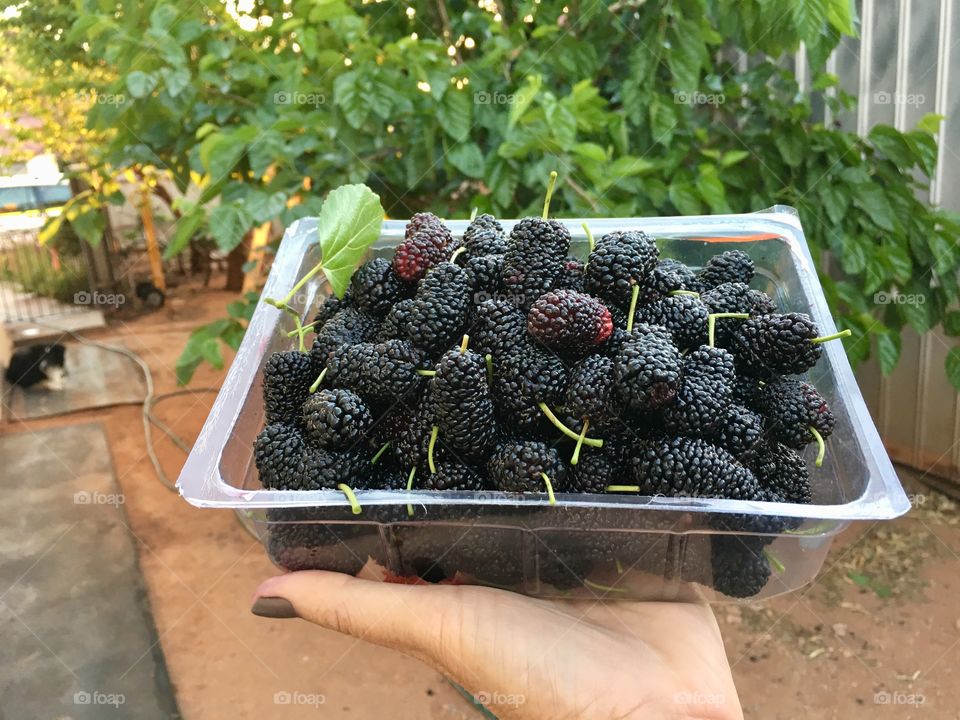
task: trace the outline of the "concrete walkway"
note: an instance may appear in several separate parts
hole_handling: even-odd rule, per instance
[[[101,423],[88,423],[0,436],[0,483],[5,495],[7,512],[0,528],[0,658],[0,716],[6,718],[67,718],[74,720],[113,718],[152,720],[179,718],[137,561],[134,538],[129,530],[123,499],[114,475],[108,446]]]

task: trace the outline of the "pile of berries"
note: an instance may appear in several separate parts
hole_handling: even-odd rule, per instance
[[[800,377],[819,360],[824,339],[809,316],[778,312],[770,296],[749,286],[756,270],[750,256],[738,250],[719,253],[698,270],[660,255],[656,240],[639,230],[612,232],[592,242],[587,258],[571,257],[571,235],[563,223],[538,217],[521,220],[508,234],[490,214],[477,216],[459,239],[433,214],[412,217],[392,259],[378,256],[358,268],[344,297],[324,299],[308,329],[315,333],[311,348],[273,353],[262,372],[266,425],[255,441],[254,456],[263,486],[283,490],[341,489],[356,507],[355,490],[499,491],[509,493],[584,494],[623,493],[809,504],[813,496],[803,448],[816,441],[819,461],[836,421],[822,395]],[[761,590],[771,573],[762,538],[717,535],[704,581],[727,595],[748,596]],[[452,578],[459,572],[508,585],[510,562],[497,560],[507,549],[479,541],[458,544],[461,554],[443,556],[448,547],[408,549],[424,562],[410,562],[405,572]],[[752,533],[783,533],[789,521],[755,529],[744,516],[716,516],[717,528]],[[292,553],[285,564],[318,567],[314,546],[301,563]],[[576,558],[609,558],[616,552],[596,546]]]

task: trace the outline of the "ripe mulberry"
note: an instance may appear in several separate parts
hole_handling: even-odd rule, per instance
[[[582,354],[605,341],[614,329],[610,311],[600,302],[591,296],[570,290],[559,289],[542,294],[532,306],[527,317],[527,328],[530,335],[547,347],[565,354]]]

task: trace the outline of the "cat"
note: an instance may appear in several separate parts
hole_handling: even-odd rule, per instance
[[[36,344],[15,350],[11,357],[5,376],[8,383],[24,388],[30,387],[42,383],[48,390],[60,390],[64,389],[65,363],[65,346],[61,344]]]

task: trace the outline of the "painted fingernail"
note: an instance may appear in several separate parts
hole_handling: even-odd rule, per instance
[[[254,603],[251,609],[252,614],[262,617],[281,619],[293,618],[298,617],[296,611],[291,603],[287,599],[279,597],[259,597]]]

